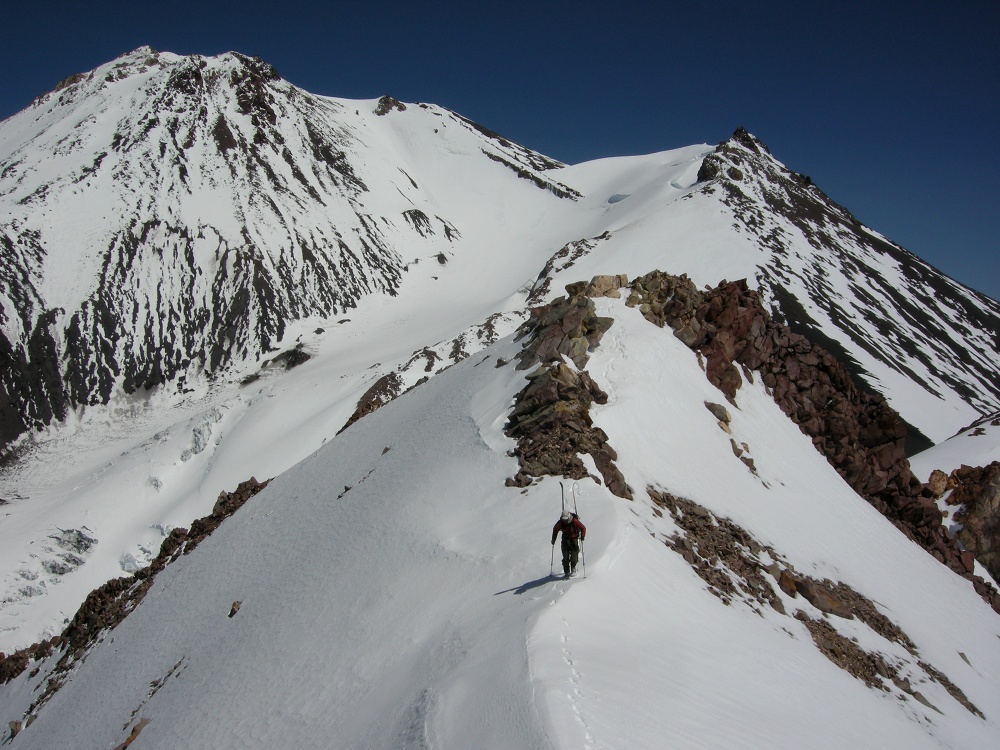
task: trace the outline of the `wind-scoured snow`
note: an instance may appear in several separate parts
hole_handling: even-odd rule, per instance
[[[47,405],[66,415],[14,443],[21,456],[3,475],[4,544],[0,546],[0,648],[11,649],[57,631],[91,587],[150,557],[167,530],[208,512],[217,494],[251,475],[275,476],[332,437],[349,419],[361,395],[382,376],[398,372],[404,389],[512,330],[532,305],[558,294],[563,284],[603,273],[643,274],[654,268],[689,275],[701,285],[744,276],[763,288],[786,318],[794,300],[816,320],[810,326],[841,346],[908,421],[938,440],[974,420],[990,392],[965,385],[968,371],[921,349],[931,338],[880,337],[845,291],[814,296],[824,255],[790,218],[764,211],[769,182],[788,180],[788,171],[745,137],[717,151],[706,145],[563,167],[439,107],[382,100],[352,101],[313,96],[281,80],[266,63],[238,55],[180,57],[143,48],[73,80],[2,124],[1,198],[11,220],[5,230],[17,275],[3,288],[4,336],[28,361],[4,375],[28,389],[18,419],[40,420]],[[84,531],[96,539],[81,569],[55,575],[36,547],[66,528]],[[872,278],[895,278],[900,260],[855,238],[837,253]],[[730,200],[729,174],[699,183],[704,162],[722,155],[743,165],[742,201]],[[775,248],[745,227],[757,213],[782,230]],[[274,357],[295,350],[313,358],[289,372]],[[835,304],[852,334],[827,322],[817,306]],[[364,274],[333,271],[349,258],[373,260]],[[67,392],[52,384],[45,369],[48,345]],[[982,351],[982,373],[999,368],[997,352]],[[918,347],[918,358],[871,346],[877,345]],[[987,331],[970,328],[973,343]]]

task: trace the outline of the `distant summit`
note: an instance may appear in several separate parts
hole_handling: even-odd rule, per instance
[[[410,255],[425,246],[449,253],[460,235],[446,205],[437,205],[414,177],[423,179],[399,151],[398,135],[367,119],[385,104],[363,106],[310,95],[284,82],[269,63],[239,54],[181,57],[143,47],[88,73],[71,77],[27,111],[4,122],[2,190],[6,272],[3,278],[7,326],[0,346],[8,353],[2,372],[7,396],[0,404],[0,441],[8,446],[26,431],[64,420],[74,408],[107,403],[117,393],[128,395],[163,387],[180,392],[195,375],[216,376],[232,365],[239,375],[276,349],[293,321],[342,315],[367,294],[396,294]],[[403,126],[429,136],[451,125],[437,140],[481,162],[480,172],[532,180],[539,187],[562,190],[535,167],[533,152],[489,137],[451,113],[426,105]]]

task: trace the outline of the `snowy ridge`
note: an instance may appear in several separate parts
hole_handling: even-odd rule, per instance
[[[197,549],[167,568],[135,613],[90,652],[14,741],[14,747],[116,746],[140,725],[143,746],[286,746],[642,748],[661,747],[665,735],[689,747],[986,747],[997,736],[1000,701],[999,620],[964,582],[911,543],[848,488],[757,383],[745,382],[732,409],[731,433],[750,447],[758,473],[737,458],[704,401],[718,397],[690,349],[619,300],[605,300],[598,309],[614,322],[587,367],[610,398],[593,416],[609,436],[632,487],[659,486],[739,525],[780,562],[814,578],[843,582],[869,600],[905,638],[906,647],[858,619],[823,614],[804,599],[765,582],[781,610],[739,596],[726,606],[669,541],[681,528],[643,493],[629,502],[590,482],[582,483],[581,511],[588,525],[587,578],[566,583],[549,579],[544,554],[560,497],[557,482],[547,479],[521,491],[502,484],[517,469],[501,429],[524,372],[467,359],[381,409],[275,480]],[[819,622],[897,670],[899,684],[877,675],[872,687],[837,666],[817,645],[808,623]],[[25,716],[52,664],[0,688],[10,716]],[[510,362],[519,347],[507,337],[484,352]],[[671,399],[647,398],[665,388]]]
[[[210,741],[211,710],[247,727],[246,742],[324,744],[330,704],[343,705],[343,744],[462,747],[510,720],[520,747],[654,746],[664,696],[679,709],[670,726],[693,746],[760,746],[725,723],[706,731],[706,712],[720,694],[736,717],[773,716],[772,695],[745,689],[766,673],[780,696],[805,711],[783,727],[788,746],[812,745],[808,709],[838,746],[913,735],[915,746],[980,746],[997,714],[990,614],[966,584],[907,541],[853,494],[756,386],[741,388],[731,439],[706,420],[703,400],[717,400],[691,352],[611,301],[603,312],[616,320],[589,369],[613,398],[595,413],[638,500],[628,505],[588,485],[590,599],[561,587],[552,598],[535,541],[551,526],[549,479],[518,493],[501,485],[515,472],[502,426],[513,395],[525,384],[507,363],[518,349],[506,338],[535,306],[598,274],[686,273],[700,286],[747,277],[787,324],[835,352],[928,438],[939,442],[999,408],[998,304],[956,284],[858,222],[742,130],[722,144],[563,166],[441,107],[382,99],[354,102],[311,95],[284,81],[264,62],[237,54],[181,57],[144,48],[68,81],[0,125],[0,436],[7,462],[0,472],[0,650],[8,652],[59,633],[91,588],[148,564],[169,532],[209,512],[219,493],[252,476],[278,479],[240,514],[273,525],[261,530],[238,514],[222,537],[176,565],[139,609],[133,645],[168,634],[156,657],[128,656],[128,679],[114,699],[121,726],[137,708],[161,706],[142,735],[182,744],[180,717],[194,712],[198,736]],[[874,600],[913,639],[924,661],[959,685],[986,721],[966,710],[904,647],[839,620],[835,626],[887,660],[948,718],[930,717],[890,678],[886,698],[829,664],[801,621],[742,601],[723,609],[668,541],[682,530],[645,490],[674,494],[734,523],[808,577],[840,581]],[[279,668],[309,663],[318,643],[331,645],[321,664],[343,679],[328,686],[314,673],[286,699],[262,686],[248,703],[286,708],[251,718],[224,698],[202,714],[201,695],[171,688],[193,674],[276,675],[275,692],[291,678]],[[127,738],[106,721],[82,735],[111,747]],[[42,714],[95,713],[61,692]],[[22,713],[33,699],[25,677],[2,694]],[[595,616],[609,602],[628,615],[635,648],[621,642],[622,618]],[[105,676],[72,679],[106,681],[124,665],[98,649],[86,663],[104,662]],[[180,612],[195,600],[188,640],[162,612]],[[230,622],[231,586],[257,591]],[[426,590],[441,602],[413,632],[404,626],[427,603]],[[831,679],[813,703],[800,704],[817,672]],[[343,430],[371,395],[383,408]],[[863,718],[854,729],[836,723],[843,705]],[[755,479],[731,447],[740,444],[761,472]],[[246,628],[231,646],[217,646],[227,627]],[[39,736],[56,741],[63,731],[38,719]],[[485,687],[479,677],[501,663],[502,680]],[[352,591],[358,603],[326,621]],[[278,612],[303,611],[288,631]],[[775,593],[792,614],[803,600]],[[351,702],[367,694],[382,714]],[[401,645],[402,657],[374,645]],[[155,697],[137,697],[155,679]],[[396,549],[403,528],[416,530]]]
[[[995,413],[977,420],[946,440],[929,449],[918,454],[911,459],[911,465],[915,473],[922,481],[926,481],[932,471],[936,469],[948,474],[964,465],[977,467],[986,466],[995,461],[1000,461],[1000,413]]]

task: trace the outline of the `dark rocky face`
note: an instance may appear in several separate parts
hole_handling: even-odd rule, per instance
[[[784,413],[795,422],[849,485],[906,534],[954,571],[971,580],[979,593],[1000,613],[1000,594],[974,572],[972,556],[965,553],[942,525],[942,515],[931,495],[912,474],[904,450],[906,427],[882,396],[858,388],[847,367],[831,353],[773,320],[761,303],[759,294],[748,288],[745,281],[725,283],[701,293],[690,280],[656,271],[632,281],[628,305],[637,306],[652,323],[673,328],[675,335],[704,358],[706,377],[728,397],[734,398],[744,379],[760,378]]]
[[[942,387],[952,390],[983,413],[990,413],[1000,406],[1000,381],[995,374],[1000,355],[1000,303],[974,291],[963,288],[910,253],[864,227],[848,210],[832,201],[806,176],[790,171],[774,159],[765,145],[741,128],[704,160],[698,178],[707,183],[702,190],[720,193],[722,201],[732,210],[741,231],[749,234],[763,251],[762,272],[756,285],[769,302],[771,314],[794,332],[824,346],[847,366],[863,388],[877,380],[848,350],[869,356],[932,392]],[[910,428],[908,453],[912,454],[932,444]],[[870,259],[888,260],[894,270],[891,278],[875,270]],[[803,237],[813,249],[807,257],[795,249],[794,234]],[[831,337],[831,327],[840,333]]]
[[[953,490],[947,498],[947,504],[961,506],[953,519],[961,527],[957,533],[957,538],[970,556],[974,556],[987,570],[995,580],[1000,580],[1000,462],[993,462],[985,467],[963,466],[953,471],[950,477],[936,487],[929,483],[929,488],[933,494],[940,495],[949,489]]]

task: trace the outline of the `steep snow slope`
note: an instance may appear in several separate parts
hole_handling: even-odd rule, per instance
[[[6,366],[21,379],[8,389],[0,438],[6,443],[28,428],[63,419],[75,406],[107,403],[116,393],[139,393],[164,384],[181,391],[202,372],[218,375],[229,364],[243,370],[276,349],[294,321],[343,314],[368,294],[398,294],[403,274],[411,264],[454,253],[454,243],[467,232],[473,249],[498,210],[533,220],[544,208],[575,197],[539,172],[558,165],[437,107],[400,104],[389,99],[359,103],[313,96],[281,80],[267,63],[234,53],[212,58],[178,56],[142,48],[91,72],[74,77],[4,123],[0,135],[0,241],[11,265],[5,270],[2,327],[13,361]]]
[[[280,473],[334,437],[370,388],[393,395],[514,330],[530,306],[560,293],[562,285],[602,273],[642,274],[654,268],[690,275],[699,285],[743,277],[758,285],[782,317],[854,363],[857,370],[930,439],[940,440],[998,406],[997,304],[960,287],[864,227],[772,157],[758,140],[742,131],[716,149],[704,145],[565,167],[434,105],[318,98],[281,80],[265,62],[233,53],[215,58],[177,56],[144,48],[67,81],[0,126],[0,376],[0,439],[21,455],[0,473],[0,650],[9,651],[58,632],[93,586],[147,563],[169,530],[209,512],[217,495],[252,474],[262,479]],[[932,323],[913,313],[914,304],[931,312]]]
[[[598,311],[616,320],[587,367],[611,398],[593,416],[609,435],[637,500],[620,500],[589,480],[581,488],[580,510],[589,527],[585,577],[567,583],[548,579],[547,541],[559,507],[557,482],[547,479],[523,491],[502,485],[517,468],[501,428],[525,373],[495,363],[512,358],[518,348],[509,338],[448,370],[361,421],[274,481],[190,555],[167,567],[137,610],[87,656],[14,743],[14,747],[115,746],[141,722],[142,747],[452,747],[655,748],[671,742],[688,747],[987,747],[996,741],[1000,711],[1000,659],[995,648],[1000,621],[964,582],[911,543],[848,488],[760,387],[745,382],[732,409],[732,436],[748,445],[759,472],[755,475],[731,452],[729,440],[702,402],[719,398],[690,350],[619,301],[605,301]],[[797,572],[849,584],[906,634],[909,650],[858,620],[830,616],[766,583],[786,614],[740,594],[724,605],[680,555],[662,542],[681,530],[642,490],[650,484],[733,520],[769,550],[757,553]],[[802,617],[825,622],[867,652],[883,654],[926,704],[883,677],[873,689],[839,669],[817,649]],[[0,688],[1,701],[13,718],[26,710],[48,669]],[[941,674],[958,687],[982,719],[945,689]],[[226,617],[234,600],[243,603],[234,618]]]
[[[550,255],[576,236],[576,227],[561,207],[574,201],[557,197],[490,160],[466,165],[453,152],[447,161],[439,149],[456,151],[462,139],[476,139],[476,153],[482,144],[481,132],[454,115],[412,107],[370,119],[406,145],[387,148],[395,142],[387,136],[380,147],[363,153],[368,160],[398,158],[448,205],[460,207],[462,238],[438,239],[448,245],[446,263],[439,262],[432,247],[411,261],[394,296],[363,296],[349,312],[288,322],[282,342],[284,352],[300,348],[313,359],[287,372],[279,363],[246,366],[232,377],[259,374],[261,379],[244,386],[222,379],[190,378],[179,395],[164,387],[131,396],[117,393],[107,407],[91,406],[29,445],[29,455],[3,477],[6,543],[0,547],[5,594],[0,599],[0,649],[8,651],[59,631],[91,588],[148,561],[168,531],[208,512],[219,492],[254,474],[260,478],[276,475],[333,436],[350,417],[361,394],[383,375],[398,373],[405,388],[512,330],[521,321],[532,282]],[[691,183],[706,146],[656,156],[654,171],[675,184]],[[92,541],[86,550],[65,549],[57,543],[64,531],[79,531]],[[461,130],[446,146],[422,118],[430,118],[438,129]],[[364,200],[384,200],[388,191],[374,191]],[[651,169],[640,161],[624,167],[626,171]],[[411,253],[427,247],[416,234],[417,245],[406,245]],[[586,215],[604,213],[600,201]],[[670,199],[685,192],[673,187]]]
[[[605,229],[611,230],[597,248],[576,262],[570,276],[585,278],[597,273],[644,273],[654,266],[673,274],[686,273],[700,285],[745,278],[765,296],[775,317],[841,357],[873,390],[883,393],[903,418],[934,443],[1000,406],[1000,303],[962,287],[861,223],[817,189],[807,177],[790,171],[754,136],[740,130],[701,161],[699,171],[676,181],[664,174],[650,174],[650,164],[623,174],[598,161],[560,169],[560,176],[590,197],[607,199]],[[696,178],[699,189],[678,194],[677,187],[691,185]],[[911,453],[928,443],[914,440]]]
[[[911,459],[911,465],[916,475],[925,482],[931,473],[935,468],[948,474],[964,465],[976,467],[986,466],[995,461],[1000,461],[1000,412],[978,420],[932,448],[918,454]]]

